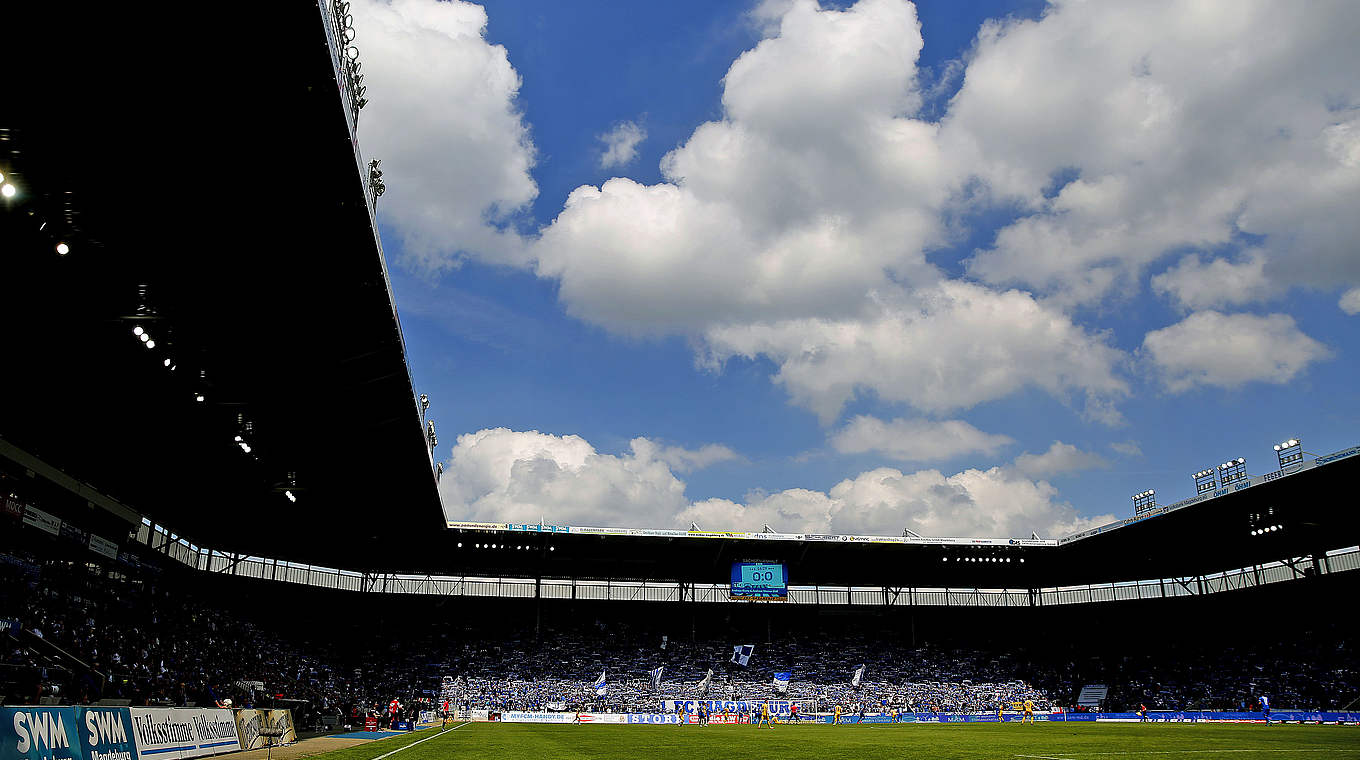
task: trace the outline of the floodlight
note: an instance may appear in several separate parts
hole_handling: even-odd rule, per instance
[[[1305,455],[1300,440],[1293,438],[1276,444],[1273,448],[1277,453],[1277,457],[1280,469],[1283,470],[1288,466],[1301,463]]]
[[[17,190],[13,184],[5,184],[0,187],[0,195],[6,198],[12,198],[16,194]]]
[[[291,502],[296,502],[296,497],[291,490],[285,490],[285,495],[289,500]]]
[[[133,334],[136,336],[142,336],[145,332],[143,327],[139,326],[133,327]]]
[[[549,551],[555,551],[555,547],[549,547]]]
[[[60,255],[65,255],[69,253],[69,246],[64,242],[59,242],[56,247],[56,252]]]
[[[4,181],[4,176],[3,172],[0,172],[0,183],[3,183]]]
[[[196,395],[195,400],[198,402],[204,402],[205,400],[205,396],[201,393]]]
[[[143,332],[137,333],[139,338],[143,342],[147,342],[150,338],[149,334],[144,331]]]
[[[154,340],[149,340],[145,342],[148,349],[154,349],[156,344]]]
[[[457,544],[457,548],[462,548],[463,546],[462,542],[458,542]]]
[[[163,360],[163,366],[169,367],[173,364],[172,363],[171,359],[167,358]]]

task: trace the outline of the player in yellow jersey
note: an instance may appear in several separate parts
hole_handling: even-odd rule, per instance
[[[1032,699],[1027,698],[1024,703],[1024,708],[1023,712],[1022,723],[1027,721],[1032,724],[1034,723],[1034,704]]]
[[[773,729],[774,727],[769,703],[767,701],[762,703],[760,711],[760,715],[756,726],[764,725],[769,728]]]
[[[842,710],[840,704],[836,704],[834,710],[834,717],[833,724],[840,724],[841,722]]]

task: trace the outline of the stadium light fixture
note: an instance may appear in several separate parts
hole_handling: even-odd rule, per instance
[[[1301,440],[1292,438],[1274,445],[1273,449],[1277,453],[1277,457],[1281,471],[1288,466],[1301,462],[1304,456]]]
[[[205,401],[205,397],[204,394],[200,393],[195,395],[195,400],[200,403]]]
[[[1219,465],[1219,477],[1220,487],[1248,478],[1245,468],[1245,459],[1240,457],[1234,460],[1229,460]]]
[[[296,496],[293,494],[291,490],[285,490],[285,495],[289,501],[295,503],[297,500]]]
[[[17,192],[17,188],[12,184],[6,183],[0,186],[0,195],[7,199],[13,198]]]
[[[154,340],[148,340],[145,345],[149,349],[154,349],[156,344]]]
[[[56,252],[60,255],[65,255],[69,253],[70,249],[68,244],[64,242],[59,242],[56,246]]]
[[[555,551],[555,546],[550,546],[549,549],[549,551]]]
[[[456,548],[462,548],[463,546],[462,542],[458,542],[456,546],[458,547]]]
[[[422,413],[428,410],[429,404],[429,399],[428,395],[421,393],[419,397]]]
[[[1156,509],[1156,505],[1155,490],[1150,489],[1131,496],[1135,510],[1135,516],[1139,516]]]
[[[1197,496],[1216,489],[1215,471],[1212,467],[1193,474],[1193,478],[1196,486]]]

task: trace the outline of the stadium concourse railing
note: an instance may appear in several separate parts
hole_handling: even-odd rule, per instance
[[[158,552],[200,571],[347,591],[448,596],[672,602],[741,603],[730,598],[728,586],[720,584],[695,584],[682,589],[677,583],[390,574],[370,574],[259,557],[238,557],[198,547],[145,520],[135,539]],[[1304,576],[1294,563],[1276,562],[1189,578],[1163,578],[1113,583],[1039,588],[1033,596],[1028,589],[949,588],[916,588],[791,586],[787,603],[816,605],[1021,607],[1194,596],[1256,587],[1298,579]],[[1360,545],[1328,552],[1322,563],[1327,574],[1360,570]]]

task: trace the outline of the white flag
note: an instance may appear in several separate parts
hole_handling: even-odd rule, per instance
[[[601,676],[594,685],[594,691],[597,696],[606,696],[607,694],[606,670],[602,670]]]
[[[653,690],[659,692],[661,688],[661,679],[664,666],[658,666],[658,667],[648,672],[651,678],[651,685]]]
[[[855,668],[851,681],[851,685],[854,687],[859,687],[865,670],[865,664],[860,664]]]
[[[706,677],[699,682],[698,687],[700,693],[705,695],[708,693],[713,675],[713,671],[710,667],[707,672]]]

